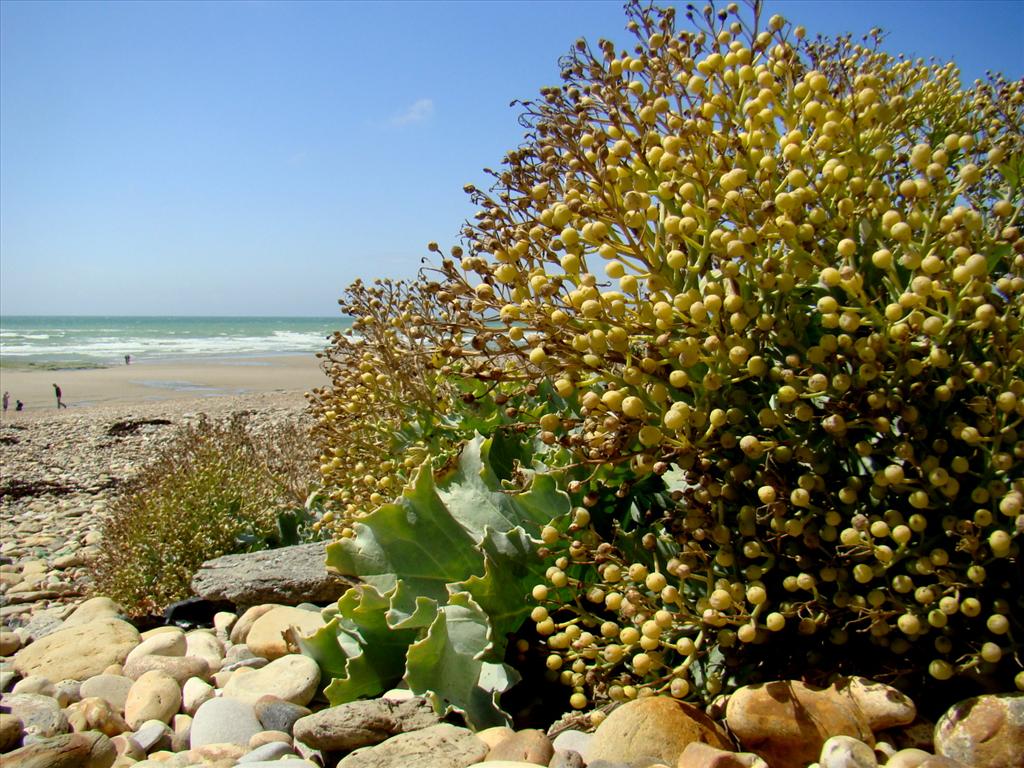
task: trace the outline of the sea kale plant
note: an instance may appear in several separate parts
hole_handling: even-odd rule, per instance
[[[705,698],[744,681],[798,673],[823,679],[833,671],[876,675],[915,690],[952,679],[1023,690],[1024,585],[1019,543],[1024,527],[1024,245],[1019,228],[1024,195],[1024,83],[995,75],[965,87],[955,66],[911,60],[884,52],[877,31],[864,40],[811,38],[778,16],[763,19],[760,6],[687,9],[682,30],[675,9],[628,5],[634,49],[580,40],[561,63],[563,83],[522,104],[525,141],[506,156],[490,191],[468,188],[480,210],[457,247],[417,284],[418,315],[398,303],[361,316],[362,342],[334,348],[334,389],[321,393],[324,476],[346,505],[334,562],[359,572],[354,553],[372,549],[364,512],[404,490],[403,506],[469,435],[461,420],[466,402],[492,418],[472,424],[488,437],[512,431],[532,450],[488,490],[516,497],[515,472],[553,479],[571,507],[552,506],[534,549],[544,577],[522,588],[533,600],[530,642],[579,708],[656,692]],[[407,364],[388,362],[375,333],[422,363],[429,383],[419,399],[405,395]],[[371,478],[351,470],[350,453],[373,433]],[[424,442],[423,424],[446,423],[444,447]],[[334,415],[360,413],[345,432],[331,432]],[[397,627],[395,593],[378,603]],[[508,520],[509,529],[532,533],[527,522]],[[362,364],[364,391],[349,386]],[[405,679],[416,679],[411,652]],[[400,591],[397,576],[381,586]]]

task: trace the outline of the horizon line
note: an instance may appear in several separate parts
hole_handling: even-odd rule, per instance
[[[0,318],[41,317],[63,318],[80,317],[113,318],[182,318],[186,317],[207,318],[264,319],[270,318],[289,319],[335,319],[336,315],[269,314],[265,315],[246,314],[129,314],[95,313],[71,313],[61,314],[39,313],[0,313]],[[347,315],[342,314],[343,319]]]

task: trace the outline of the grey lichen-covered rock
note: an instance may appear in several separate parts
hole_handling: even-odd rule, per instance
[[[338,768],[405,768],[409,766],[421,766],[425,768],[466,768],[484,759],[488,750],[487,745],[467,729],[445,724],[440,724],[423,729],[395,736],[378,745],[361,749],[347,756],[338,763]]]
[[[395,735],[425,729],[440,723],[440,718],[423,698],[419,697],[405,701],[397,702],[383,699],[356,701],[329,708],[300,719],[294,724],[293,733],[295,739],[315,749],[326,751],[349,751],[379,743]],[[488,747],[482,742],[485,756]]]
[[[55,609],[46,609],[36,612],[28,622],[18,630],[18,635],[22,638],[23,646],[26,642],[37,640],[63,628],[64,622],[62,617],[67,614],[67,610]]]
[[[20,720],[24,733],[39,737],[47,737],[67,733],[70,727],[66,716],[56,700],[47,696],[30,693],[6,694],[0,702],[4,710]]]
[[[274,603],[282,605],[297,605],[303,602],[324,603],[336,600],[355,582],[351,579],[328,572],[325,565],[325,545],[322,541],[312,543],[256,552],[224,556],[205,562],[192,580],[191,587],[196,594],[208,600],[227,600],[242,606],[251,606],[263,603]]]

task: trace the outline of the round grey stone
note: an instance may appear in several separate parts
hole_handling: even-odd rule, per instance
[[[255,704],[255,712],[260,722],[266,730],[280,731],[291,735],[296,721],[311,714],[311,710],[306,707],[272,696],[264,696]]]
[[[224,743],[233,743],[247,748],[252,736],[264,730],[256,716],[253,706],[245,702],[233,699],[221,698],[214,698],[201,705],[193,718],[190,737],[190,748],[195,748],[209,744]]]

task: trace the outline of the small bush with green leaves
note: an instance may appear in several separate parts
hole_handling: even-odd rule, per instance
[[[110,504],[96,564],[94,591],[116,600],[131,614],[157,613],[173,601],[189,596],[189,583],[203,561],[225,554],[266,547],[281,538],[283,529],[288,536],[289,510],[297,507],[302,485],[310,483],[311,456],[302,456],[308,449],[296,433],[271,447],[266,436],[255,440],[243,416],[236,416],[223,423],[204,418],[182,429]],[[288,444],[297,452],[288,458],[281,451]]]

